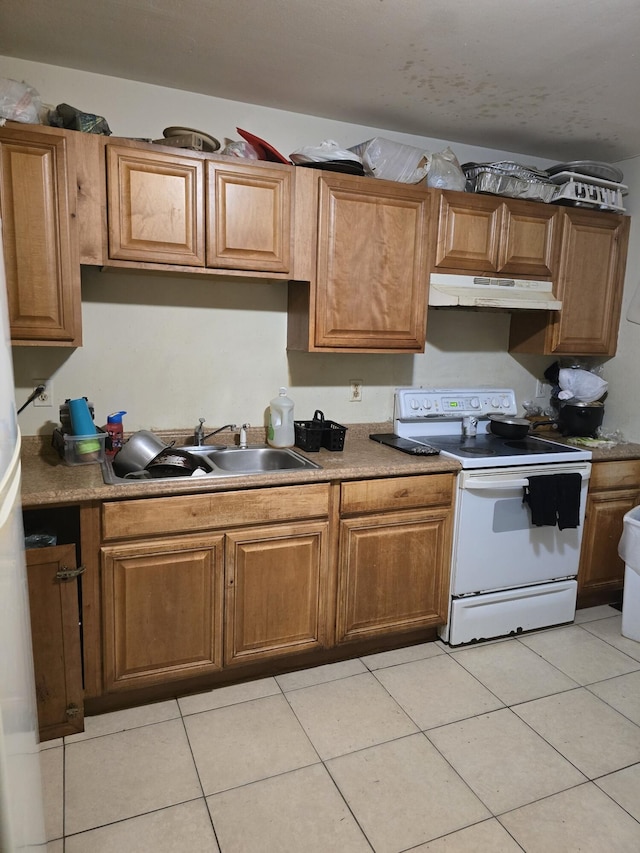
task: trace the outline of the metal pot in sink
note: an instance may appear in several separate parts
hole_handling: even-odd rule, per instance
[[[186,451],[170,447],[163,450],[150,462],[146,466],[145,470],[154,478],[159,478],[181,476],[191,476],[198,468],[202,468],[201,462],[197,456]]]
[[[123,477],[128,474],[141,471],[161,452],[170,446],[149,430],[139,430],[131,435],[114,457],[113,468],[117,475]]]

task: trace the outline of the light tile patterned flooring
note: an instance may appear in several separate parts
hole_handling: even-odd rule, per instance
[[[418,851],[436,853],[570,853],[637,853],[640,849],[640,644],[620,636],[621,613],[608,606],[579,611],[574,625],[452,651],[438,641],[87,719],[85,733],[42,745],[49,850],[58,853],[348,853]]]

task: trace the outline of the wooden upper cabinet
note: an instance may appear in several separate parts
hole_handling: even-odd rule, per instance
[[[288,272],[290,267],[291,237],[292,173],[290,169],[260,166],[226,165],[210,160],[207,164],[207,263],[210,267],[281,272]]]
[[[12,344],[20,345],[80,346],[81,342],[80,270],[77,237],[75,179],[73,158],[69,156],[69,140],[67,132],[43,127],[37,130],[12,126],[0,129],[0,203]]]
[[[483,275],[510,275],[548,279],[552,277],[557,249],[557,225],[560,209],[537,203],[497,197],[444,191],[438,194],[438,231],[434,269],[444,272]]]
[[[107,147],[109,258],[113,261],[170,269],[172,265],[198,270],[224,270],[235,273],[251,272],[263,277],[271,273],[284,279],[291,266],[293,168],[283,165],[227,162],[230,158],[213,159],[203,154],[180,154],[139,144],[135,146],[109,143]]]
[[[523,312],[512,316],[510,339],[510,351],[548,354],[587,355],[614,355],[616,351],[630,222],[629,217],[587,210],[563,209],[560,256],[555,287],[556,297],[563,302],[560,312]]]
[[[546,204],[508,200],[503,206],[503,218],[498,259],[498,269],[501,274],[524,276],[534,276],[543,280],[553,277],[559,245],[559,232],[560,210]]]
[[[626,259],[630,219],[606,213],[595,213],[591,211],[567,210],[564,216],[561,257],[556,294],[564,306],[550,331],[550,348],[553,353],[613,355],[616,350]]]
[[[315,267],[311,272],[312,287],[291,284],[289,302],[289,348],[316,351],[401,352],[423,352],[425,340],[429,257],[430,192],[426,190],[374,179],[339,177],[315,174],[316,210],[308,216],[306,244],[317,247]]]
[[[109,256],[116,259],[201,267],[205,266],[204,220],[204,162],[198,158],[143,149],[107,145]]]

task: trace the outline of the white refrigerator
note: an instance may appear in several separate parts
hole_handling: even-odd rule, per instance
[[[17,424],[7,305],[5,275],[0,223],[0,411],[0,853],[45,850],[43,807],[28,593],[20,496],[20,432]]]

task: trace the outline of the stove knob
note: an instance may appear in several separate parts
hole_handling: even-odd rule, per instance
[[[475,397],[470,400],[470,404],[471,408],[476,409],[480,408],[480,403],[479,398]]]
[[[495,397],[491,399],[491,405],[492,407],[497,408],[499,405],[499,399],[496,397]]]
[[[410,405],[413,410],[415,410],[419,409],[419,402],[416,398],[412,398],[410,401]]]
[[[427,399],[424,403],[424,407],[426,410],[430,410],[432,408],[432,404],[431,400]]]

